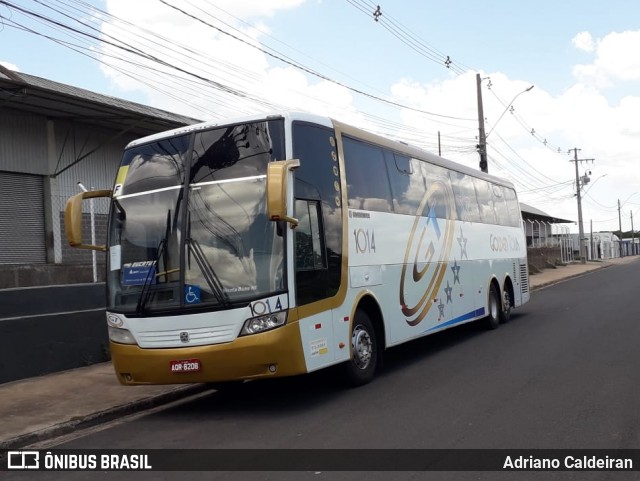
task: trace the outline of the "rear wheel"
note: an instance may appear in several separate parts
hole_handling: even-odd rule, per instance
[[[351,337],[351,359],[345,363],[344,367],[345,371],[345,376],[350,385],[355,386],[363,385],[371,381],[375,374],[378,358],[378,350],[376,340],[376,334],[372,323],[367,313],[362,310],[357,310],[354,318]]]
[[[492,282],[489,292],[488,315],[485,319],[485,324],[488,329],[492,330],[498,328],[500,323],[500,318],[502,310],[502,304],[500,298],[499,291],[495,284]]]
[[[512,297],[510,293],[510,290],[506,284],[503,291],[502,300],[502,307],[500,313],[500,320],[503,324],[510,320],[512,307],[513,303],[512,302]]]

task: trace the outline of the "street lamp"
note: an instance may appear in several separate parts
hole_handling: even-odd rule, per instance
[[[505,114],[511,107],[512,109],[512,105],[518,97],[524,93],[529,91],[533,89],[535,85],[531,85],[531,86],[515,95],[513,99],[509,103],[498,119],[494,124],[493,126],[487,135],[486,134],[485,141],[493,131],[499,122]]]
[[[488,136],[495,128],[498,123],[504,115],[509,109],[517,98],[520,95],[531,90],[534,86],[532,85],[515,96],[507,106],[493,126],[490,133],[485,135],[484,120],[483,106],[481,90],[481,79],[480,74],[476,74],[477,92],[478,114],[479,125],[478,150],[480,157],[480,168],[482,172],[488,173],[488,164],[487,157],[486,140]]]
[[[593,187],[596,183],[596,182],[602,178],[607,176],[608,174],[604,173],[606,174],[601,175],[595,179],[591,185],[585,192],[586,195]],[[589,182],[590,180],[590,179],[583,183],[585,184]],[[586,173],[585,176],[582,178],[586,177],[588,180],[588,176]]]

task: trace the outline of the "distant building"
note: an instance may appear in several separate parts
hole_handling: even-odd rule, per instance
[[[612,232],[596,232],[592,234],[590,233],[585,235],[583,240],[586,250],[588,260],[600,260],[621,257],[621,245],[620,238]],[[570,236],[574,253],[577,255],[579,251],[578,234],[571,234]],[[622,243],[622,255],[625,255],[625,247]],[[629,247],[629,253],[631,252]]]
[[[523,226],[528,247],[542,247],[546,246],[557,245],[559,238],[569,234],[568,227],[560,224],[574,224],[574,221],[558,218],[550,215],[536,208],[524,203],[520,202],[520,206],[523,220]]]

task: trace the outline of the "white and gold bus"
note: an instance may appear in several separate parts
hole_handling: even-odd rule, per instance
[[[511,311],[529,300],[526,246],[515,189],[511,183],[328,118],[296,112],[193,125],[131,142],[126,148],[113,190],[81,193],[67,201],[66,232],[71,246],[107,250],[107,320],[112,360],[119,381],[125,385],[230,381],[296,375],[339,364],[350,383],[360,385],[372,380],[385,349],[460,324],[482,319],[490,329],[509,319]],[[112,197],[107,246],[83,244],[81,223],[82,199],[101,196]]]

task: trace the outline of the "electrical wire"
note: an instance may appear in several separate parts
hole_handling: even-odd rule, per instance
[[[179,102],[188,103],[191,107],[209,115],[216,115],[211,109],[201,107],[202,102],[186,100],[192,97],[203,98],[202,87],[211,88],[219,93],[208,92],[206,98],[220,106],[241,108],[241,103],[230,102],[225,95],[230,94],[244,101],[250,101],[265,108],[276,109],[282,107],[250,92],[246,89],[237,88],[240,79],[246,80],[254,73],[230,64],[218,63],[217,75],[227,75],[226,80],[222,81],[197,73],[193,67],[181,68],[175,63],[179,60],[190,60],[213,68],[213,63],[201,52],[179,45],[152,32],[142,30],[143,36],[139,36],[140,28],[80,0],[69,0],[65,3],[59,0],[48,2],[59,6],[57,10],[39,0],[33,0],[44,7],[52,9],[69,21],[81,24],[82,29],[23,8],[4,0],[0,0],[0,4],[16,9],[40,22],[79,41],[75,43],[45,35],[23,26],[26,31],[42,36],[84,55],[96,59],[95,46],[108,46],[121,55],[111,53],[103,47],[100,51],[100,61],[122,74],[138,81]],[[426,115],[462,121],[474,120],[457,117],[446,116],[414,108],[354,89],[310,69],[266,46],[262,47],[240,37],[241,33],[237,29],[235,34],[197,18],[192,14],[159,0],[162,3],[226,35],[304,72],[366,96],[376,101],[382,101],[393,107],[411,110]],[[435,135],[395,122],[383,117],[363,113],[363,117],[374,126],[373,130],[433,151],[439,146]],[[539,180],[525,169],[514,165],[508,156],[502,156],[504,160],[495,163],[507,172],[516,170],[528,181],[519,181],[532,190],[548,189]],[[466,155],[477,155],[477,147],[473,138],[443,134],[440,138],[459,144],[448,148],[448,152]],[[400,37],[415,48],[424,48],[425,55],[430,55],[439,62],[447,57],[408,33]],[[103,20],[108,19],[120,32],[116,37],[85,21],[80,21],[74,14],[80,11],[84,12],[84,18]],[[383,17],[387,29],[391,32],[402,26],[386,13]],[[530,169],[551,181],[555,181],[536,170],[516,153],[514,149],[498,136]],[[154,47],[161,47],[167,57],[163,59],[147,51]],[[177,72],[180,88],[176,89],[175,79],[169,80],[170,71]],[[130,67],[143,68],[142,75],[127,68],[127,63]],[[154,75],[153,84],[146,79],[145,71]],[[133,39],[141,42],[145,49],[134,46]],[[307,95],[306,97],[322,104],[322,100]],[[229,87],[232,81],[237,87]],[[210,15],[216,22],[221,20]],[[124,62],[119,67],[115,62]],[[472,132],[467,128],[461,132]],[[360,1],[360,5],[363,9],[365,4]],[[145,64],[134,59],[142,59]]]
[[[171,4],[164,0],[157,0],[161,3],[181,13],[186,16],[238,41],[258,50],[267,55],[286,64],[318,78],[335,84],[353,92],[389,105],[421,113],[427,115],[444,118],[459,120],[475,120],[473,119],[463,118],[436,113],[418,109],[371,94],[347,85],[296,62],[289,60],[280,54],[271,52],[259,45],[255,45],[237,36],[199,18],[183,9]]]

